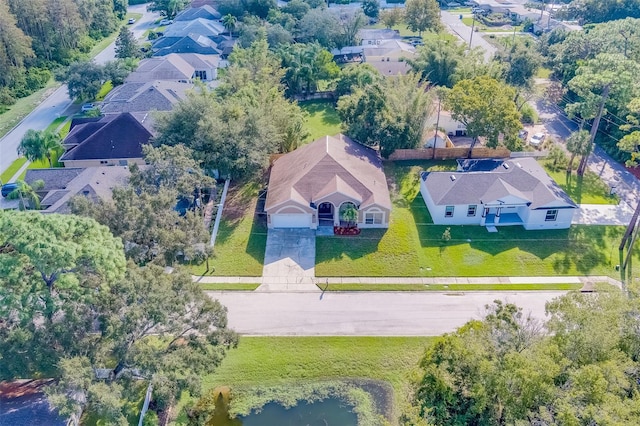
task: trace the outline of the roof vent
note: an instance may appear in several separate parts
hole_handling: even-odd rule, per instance
[[[450,175],[450,179],[451,181],[455,181],[456,180],[456,176],[454,175]]]
[[[508,163],[504,162],[506,163],[503,163],[502,165],[505,169],[509,169],[509,167],[510,167]]]

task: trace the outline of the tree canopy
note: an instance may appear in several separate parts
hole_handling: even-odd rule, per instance
[[[514,101],[516,91],[505,84],[486,76],[481,76],[471,79],[463,80],[455,84],[451,90],[447,92],[444,101],[445,107],[450,111],[453,118],[465,124],[468,135],[474,138],[474,144],[479,136],[486,137],[486,145],[491,148],[502,144],[511,149],[517,148],[520,143],[517,134],[521,127],[520,116]]]
[[[338,101],[338,109],[346,134],[366,145],[378,147],[383,157],[388,157],[395,149],[408,148],[417,148],[423,140],[423,135],[426,120],[432,109],[432,98],[431,93],[426,91],[425,85],[419,82],[419,76],[414,74],[388,79],[383,79],[354,90],[352,94],[344,96]]]
[[[424,30],[430,30],[437,32],[441,27],[439,12],[439,6],[436,0],[407,0],[404,14],[404,18],[408,28],[414,31],[418,31],[420,36]]]
[[[59,156],[64,150],[61,142],[61,138],[58,133],[51,131],[37,131],[29,128],[23,137],[18,147],[18,153],[25,156],[29,161],[38,161],[46,158],[49,163],[49,167],[53,167],[52,160],[53,155]]]
[[[640,420],[637,408],[640,390],[635,371],[639,353],[637,299],[628,299],[614,288],[591,294],[571,293],[547,304],[548,321],[544,324],[525,315],[519,307],[497,301],[489,307],[484,321],[470,321],[455,332],[439,337],[428,350],[421,363],[424,375],[420,382],[417,397],[424,420],[441,425],[483,424],[637,424]]]

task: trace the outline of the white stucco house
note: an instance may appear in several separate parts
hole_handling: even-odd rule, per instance
[[[435,224],[448,225],[475,225],[486,226],[491,231],[495,231],[497,226],[521,225],[528,230],[569,228],[575,211],[578,207],[532,157],[507,160],[485,159],[458,160],[458,170],[454,172],[420,172],[420,191]]]
[[[357,210],[357,219],[355,225],[359,228],[388,228],[391,209],[391,202],[381,158],[375,150],[360,144],[341,134],[334,136],[325,136],[277,159],[272,166],[264,210],[267,214],[267,223],[269,228],[303,228],[316,229],[320,226],[344,226],[343,212],[346,208],[353,207]]]

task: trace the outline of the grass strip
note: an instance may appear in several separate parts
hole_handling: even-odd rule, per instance
[[[53,132],[67,119],[67,116],[61,116],[57,118],[44,130],[48,132],[50,131]]]
[[[219,291],[253,291],[261,285],[258,283],[204,283],[199,285],[202,290]]]
[[[15,160],[0,176],[0,180],[3,184],[8,182],[17,172],[28,160],[24,157],[20,157]]]
[[[584,284],[578,283],[522,284],[431,284],[427,285],[421,284],[368,284],[346,283],[344,284],[318,284],[319,288],[324,291],[529,291],[552,290],[578,290],[582,288]]]

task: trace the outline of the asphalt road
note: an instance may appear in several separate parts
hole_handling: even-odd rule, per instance
[[[28,129],[42,130],[46,129],[56,118],[74,112],[72,105],[72,101],[69,97],[66,85],[63,85],[56,90],[26,117],[11,131],[4,136],[0,141],[0,171],[4,171],[18,158],[17,149],[22,138]],[[139,38],[145,31],[151,27],[153,22],[159,15],[155,12],[151,13],[146,11],[146,5],[136,5],[128,8],[128,11],[134,13],[142,13],[143,17],[136,22],[131,28],[135,36]],[[115,43],[113,43],[94,58],[96,62],[102,64],[115,58]],[[70,111],[65,112],[69,107]]]
[[[373,292],[277,293],[241,292],[206,292],[210,297],[217,299],[228,308],[229,327],[240,333],[251,335],[300,336],[329,335],[360,336],[433,336],[452,331],[471,319],[482,317],[483,307],[497,299],[515,303],[536,318],[544,318],[546,302],[565,293],[563,292],[481,292],[459,293],[407,292]]]
[[[490,61],[497,49],[483,38],[480,32],[473,32],[473,39],[471,37],[472,29],[460,21],[459,14],[453,14],[442,9],[441,14],[441,21],[445,27],[450,33],[459,37],[461,41],[465,43],[468,47],[471,38],[471,46],[472,47],[480,47],[484,52],[485,61]]]

